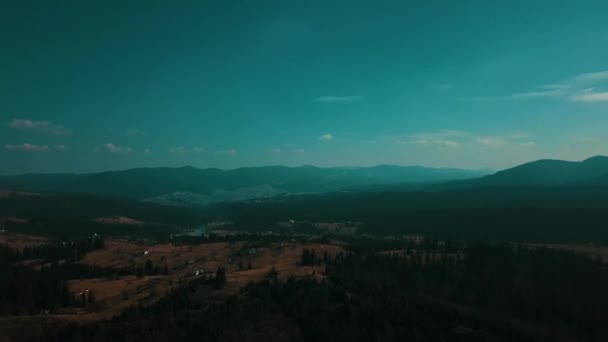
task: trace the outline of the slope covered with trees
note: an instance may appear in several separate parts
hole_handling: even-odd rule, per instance
[[[430,244],[424,249],[413,249],[406,253],[382,254],[360,251],[323,258],[328,277],[322,282],[311,279],[278,281],[276,275],[269,275],[266,281],[248,285],[235,295],[226,295],[215,292],[222,286],[215,281],[200,279],[176,290],[165,299],[148,308],[133,308],[112,321],[91,325],[73,325],[42,340],[54,341],[99,340],[134,341],[195,340],[218,341],[381,341],[404,340],[445,341],[602,341],[608,338],[607,319],[604,314],[608,299],[604,290],[608,283],[608,273],[601,262],[568,252],[509,245],[470,244],[463,250],[452,244]],[[310,252],[302,258],[310,258]]]

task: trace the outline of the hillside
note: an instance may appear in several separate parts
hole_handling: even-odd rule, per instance
[[[464,188],[468,187],[485,186],[541,186],[545,187],[562,186],[580,184],[593,185],[596,181],[600,184],[608,184],[608,157],[602,156],[596,156],[579,162],[544,159],[531,162],[476,179],[450,183],[448,187],[460,187]]]

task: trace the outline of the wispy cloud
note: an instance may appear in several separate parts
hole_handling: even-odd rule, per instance
[[[238,151],[235,149],[229,149],[225,150],[221,150],[215,151],[216,156],[217,155],[226,156],[234,156],[238,154]]]
[[[26,143],[15,145],[11,144],[7,144],[4,146],[5,150],[11,151],[28,152],[46,152],[50,151],[50,149],[48,145],[38,145]]]
[[[317,138],[317,140],[322,142],[329,141],[333,140],[334,138],[332,134],[328,133]]]
[[[280,148],[272,148],[268,150],[268,153],[275,154],[281,153],[282,151],[282,149]]]
[[[505,145],[506,143],[504,139],[493,137],[478,137],[480,138],[476,138],[475,142],[480,145],[491,147],[501,147]]]
[[[107,143],[100,146],[95,147],[94,150],[98,152],[101,151],[106,151],[115,154],[119,154],[132,153],[133,151],[132,147],[120,146],[111,143]]]
[[[350,103],[358,101],[362,99],[362,97],[360,96],[354,96],[350,95],[352,96],[320,96],[314,99],[314,102],[323,103]]]
[[[50,151],[65,152],[69,149],[64,145],[60,144],[52,146],[31,144],[27,143],[21,144],[8,144],[4,145],[5,150],[11,151],[22,152],[52,152]]]
[[[145,148],[144,151],[144,155],[151,155],[152,153],[150,149],[149,148]]]
[[[575,95],[571,96],[571,100],[577,102],[608,102],[608,92],[595,92],[593,88],[592,88],[584,90],[582,93]]]
[[[519,146],[524,147],[536,147],[536,142],[532,141],[527,141],[525,142],[519,143]]]
[[[192,147],[177,146],[179,147],[172,148],[168,151],[171,153],[183,155],[188,154],[192,154],[205,153],[207,150],[203,147],[196,146]]]
[[[525,132],[518,132],[514,133],[500,135],[482,136],[478,136],[474,138],[474,142],[478,145],[483,147],[494,148],[501,148],[509,145],[516,146],[529,147],[536,146],[535,142],[530,140],[531,135]]]
[[[458,147],[462,144],[460,142],[448,136],[443,136],[430,134],[419,134],[411,137],[413,142],[418,145],[432,145],[448,147]]]
[[[54,124],[49,121],[36,121],[29,119],[13,119],[9,124],[10,127],[14,129],[21,130],[36,131],[58,136],[71,135],[72,131],[59,124]]]
[[[538,98],[557,97],[561,97],[565,96],[568,92],[568,87],[558,87],[558,85],[554,85],[550,86],[544,86],[534,90],[526,92],[523,92],[505,95],[475,97],[468,99],[474,101],[482,101],[505,100],[521,100]],[[554,86],[556,88],[551,88]]]
[[[430,145],[448,147],[458,147],[462,144],[459,140],[467,133],[456,130],[443,130],[441,131],[426,133],[420,133],[397,136],[385,136],[384,139],[392,140],[398,144]]]
[[[600,72],[595,72],[585,73],[577,75],[574,79],[575,81],[584,82],[591,82],[608,80],[608,71],[598,71]]]
[[[129,136],[140,135],[144,135],[148,133],[146,130],[134,128],[133,129],[129,129],[125,130],[125,134]]]
[[[520,100],[544,98],[561,98],[577,102],[608,102],[608,92],[596,92],[591,86],[608,83],[608,71],[593,72],[580,74],[565,80],[563,82],[543,85],[533,89],[523,92],[514,93],[505,95],[487,96],[482,96],[469,98],[469,100],[476,101],[511,100]]]
[[[531,136],[527,133],[523,132],[518,132],[500,135],[480,135],[458,130],[442,130],[434,132],[427,132],[403,135],[392,135],[380,137],[382,141],[391,141],[397,144],[404,145],[413,145],[446,148],[455,148],[476,146],[486,148],[501,148],[508,145],[516,145],[523,146],[522,144],[530,143]]]

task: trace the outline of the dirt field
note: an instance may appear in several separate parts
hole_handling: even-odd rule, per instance
[[[132,218],[121,216],[118,216],[114,217],[101,217],[91,220],[94,222],[104,224],[118,224],[133,225],[140,226],[144,224],[144,222]]]
[[[20,234],[6,233],[2,233],[0,236],[0,244],[16,250],[21,250],[26,247],[38,246],[48,243],[48,239],[39,236],[31,235]]]
[[[81,262],[86,264],[116,267],[126,267],[133,263],[143,265],[148,260],[161,267],[168,266],[171,273],[167,276],[156,276],[139,278],[127,277],[118,280],[96,279],[75,280],[70,282],[70,289],[74,294],[87,289],[94,292],[97,302],[101,308],[98,312],[64,316],[71,319],[91,320],[109,318],[119,313],[127,307],[142,302],[145,306],[163,297],[172,286],[177,286],[180,281],[187,281],[196,277],[196,271],[202,274],[213,274],[219,266],[225,267],[227,279],[226,293],[235,293],[244,285],[251,281],[261,281],[273,267],[279,274],[279,279],[286,279],[291,276],[298,277],[310,276],[314,273],[317,279],[323,278],[324,266],[299,266],[303,248],[314,249],[318,255],[339,253],[343,250],[340,246],[316,244],[306,245],[284,244],[271,244],[261,245],[242,242],[231,244],[222,242],[187,246],[175,246],[171,244],[162,244],[149,246],[123,240],[108,240],[104,249],[89,253]],[[252,267],[248,269],[250,262]]]
[[[169,290],[197,277],[213,275],[220,265],[226,269],[227,284],[224,290],[227,293],[235,293],[248,282],[263,280],[274,266],[279,275],[279,279],[284,280],[291,276],[323,278],[324,266],[299,266],[303,249],[313,249],[320,258],[325,253],[333,255],[344,250],[341,246],[334,245],[312,244],[301,245],[286,243],[249,243],[245,242],[231,243],[220,242],[187,246],[177,246],[170,244],[147,245],[120,239],[106,241],[104,249],[91,252],[79,261],[84,264],[112,267],[127,267],[131,265],[144,265],[148,259],[155,266],[168,267],[169,275],[146,276],[139,278],[132,276],[122,277],[118,279],[104,278],[70,280],[68,284],[71,292],[76,295],[81,292],[92,291],[95,297],[95,308],[86,310],[74,308],[64,310],[61,314],[33,316],[29,318],[51,321],[92,321],[111,318],[130,306],[139,304],[150,305],[167,294]],[[44,244],[48,242],[45,238],[20,234],[0,235],[0,243],[18,249],[28,246]],[[12,320],[28,322],[21,317],[8,317],[3,319],[7,322]]]

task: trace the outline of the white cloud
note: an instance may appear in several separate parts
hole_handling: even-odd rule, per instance
[[[504,146],[515,144],[522,146],[531,146],[534,142],[527,140],[531,138],[531,136],[529,133],[523,132],[517,132],[513,133],[500,135],[488,136],[477,136],[474,140],[477,145],[488,147],[496,148],[500,148]]]
[[[130,153],[134,150],[130,147],[126,147],[115,145],[111,143],[107,143],[105,144],[94,148],[95,151],[100,151],[104,150],[109,152],[112,153],[117,154]]]
[[[509,96],[509,98],[516,99],[528,99],[532,98],[551,97],[561,97],[566,93],[566,89],[562,88],[548,89],[541,87],[541,89],[533,91],[520,93],[516,93]]]
[[[65,145],[59,144],[60,145],[55,145],[53,148],[58,151],[64,152],[68,150],[66,146]]]
[[[459,147],[461,144],[460,140],[468,133],[456,130],[442,130],[442,131],[427,133],[420,133],[398,136],[385,136],[383,139],[393,140],[396,144],[409,144],[450,147]]]
[[[301,154],[305,153],[305,150],[301,148],[297,149],[294,149],[293,152],[297,154]]]
[[[68,135],[72,134],[72,131],[62,126],[64,125],[54,124],[49,121],[35,121],[28,119],[13,119],[9,125],[12,128],[19,130],[24,130],[44,132],[45,133],[58,136]]]
[[[315,97],[314,102],[325,103],[350,103],[358,101],[362,99],[362,97],[358,96],[320,96],[316,98]]]
[[[234,149],[229,149],[225,150],[221,150],[215,151],[216,156],[217,155],[226,156],[234,156],[238,154],[238,151]]]
[[[479,137],[475,140],[477,144],[489,147],[501,147],[505,145],[506,143],[503,139],[495,137]]]
[[[574,80],[580,82],[594,82],[599,81],[608,80],[608,71],[601,71],[597,72],[593,72],[580,74],[575,77]]]
[[[448,147],[456,147],[460,146],[460,143],[456,141],[440,138],[433,138],[421,137],[414,140],[414,143],[420,145],[436,145]]]
[[[182,155],[189,154],[194,154],[203,153],[207,151],[204,147],[195,146],[193,147],[188,147],[178,146],[180,147],[171,148],[168,152]]]
[[[451,148],[479,146],[486,148],[499,148],[509,145],[520,145],[530,142],[531,135],[525,132],[517,132],[508,134],[496,135],[480,135],[458,130],[441,130],[436,132],[430,132],[405,135],[394,135],[381,137],[381,140],[387,141],[391,141],[397,144],[408,145],[416,145]]]
[[[334,139],[333,135],[329,133],[327,133],[317,138],[318,141],[330,141]]]
[[[32,128],[46,128],[50,126],[50,122],[46,121],[34,121],[27,119],[13,119],[9,125],[13,128],[21,129]]]
[[[540,88],[532,91],[526,92],[517,93],[506,95],[475,97],[468,99],[474,101],[488,101],[499,100],[522,99],[520,100],[529,99],[551,97],[563,97],[566,93],[566,88],[556,88],[552,89],[544,87],[540,87]]]
[[[586,89],[586,90],[579,94],[571,96],[572,101],[579,102],[608,102],[608,92],[596,92],[592,89]]]
[[[280,148],[272,148],[268,150],[268,153],[277,154],[282,152],[282,149]]]
[[[519,144],[519,146],[524,147],[534,147],[536,146],[536,142],[532,141],[525,141],[527,142],[523,142]]]
[[[46,152],[50,151],[50,149],[48,145],[38,145],[26,143],[21,144],[17,145],[8,144],[4,146],[5,149],[9,151],[30,152]]]
[[[150,149],[146,148],[144,150],[144,155],[151,155],[152,153]]]
[[[608,82],[608,71],[600,71],[596,72],[584,73],[575,76],[560,83],[549,84],[538,87],[529,91],[516,93],[506,95],[474,97],[468,99],[475,101],[510,100],[520,100],[540,98],[562,98],[569,99],[576,102],[608,102],[608,92],[595,92],[591,86]]]

